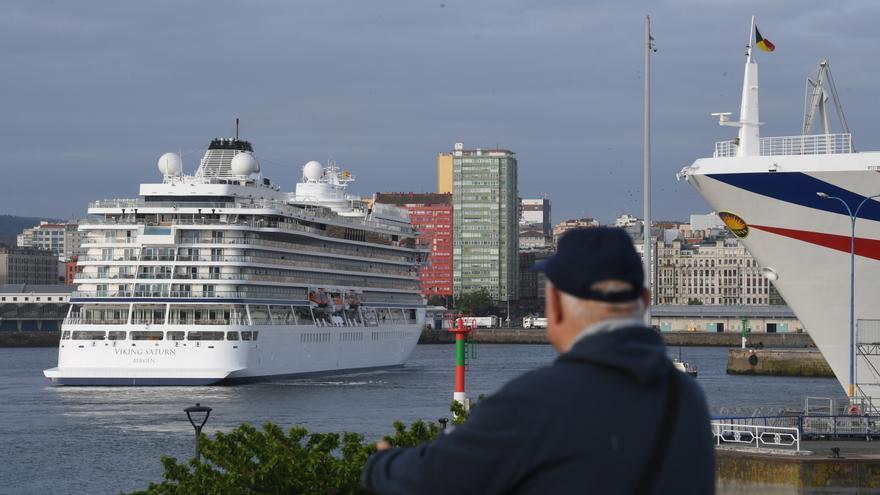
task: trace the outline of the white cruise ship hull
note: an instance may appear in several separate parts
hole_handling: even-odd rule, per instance
[[[687,180],[715,211],[732,213],[742,219],[749,231],[739,238],[762,267],[769,268],[779,278],[773,283],[801,321],[831,367],[844,389],[849,390],[850,362],[854,362],[857,395],[880,399],[880,356],[851,352],[850,335],[850,255],[851,221],[842,204],[835,200],[818,197],[817,192],[842,197],[854,208],[864,198],[880,193],[880,174],[869,166],[880,162],[880,153],[854,153],[845,155],[751,157],[702,159],[682,171]],[[880,340],[880,305],[875,301],[880,293],[880,203],[869,199],[860,211],[856,225],[855,287],[854,293],[856,329],[855,342],[866,344]]]
[[[338,327],[309,325],[221,326],[211,327],[217,331],[258,331],[257,341],[154,341],[62,340],[59,350],[59,366],[44,371],[45,376],[60,385],[99,386],[207,385],[233,383],[325,374],[338,374],[404,365],[418,341],[422,325],[413,323],[381,326],[350,326]],[[108,330],[108,325],[77,325],[63,330]],[[144,326],[117,326],[111,330],[144,330]],[[154,325],[153,330],[161,329],[161,325]]]

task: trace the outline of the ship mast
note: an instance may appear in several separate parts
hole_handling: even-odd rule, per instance
[[[736,141],[738,157],[753,156],[760,156],[759,107],[758,102],[759,98],[758,71],[757,63],[753,55],[755,32],[755,19],[752,15],[750,26],[750,31],[747,46],[740,114],[740,121],[729,121],[730,112],[713,113],[712,115],[719,117],[719,125],[740,128]]]
[[[755,27],[755,17],[752,15],[747,47],[741,105],[739,126],[739,144],[736,156],[760,156],[759,107],[759,101],[758,68],[757,63],[753,55]]]

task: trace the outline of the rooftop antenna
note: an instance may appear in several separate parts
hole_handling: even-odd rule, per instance
[[[236,118],[235,121],[235,140],[238,141],[239,137],[239,118]]]

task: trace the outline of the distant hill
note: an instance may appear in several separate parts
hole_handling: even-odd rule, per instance
[[[16,237],[23,229],[32,227],[39,224],[40,221],[59,222],[65,222],[62,220],[50,218],[34,217],[25,217],[9,215],[0,215],[0,242],[9,246],[16,246]]]

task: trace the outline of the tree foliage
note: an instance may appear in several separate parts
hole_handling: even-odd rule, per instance
[[[456,310],[464,314],[471,314],[477,316],[488,316],[493,314],[497,314],[499,310],[492,299],[488,290],[484,288],[477,290],[464,293],[459,296],[455,302],[455,306]]]
[[[228,433],[218,432],[213,439],[203,435],[200,439],[201,462],[193,459],[181,464],[174,457],[162,456],[161,460],[164,470],[164,480],[132,495],[166,495],[239,494],[256,495],[284,493],[310,495],[356,494],[367,493],[360,486],[360,476],[367,459],[377,449],[373,443],[365,443],[362,435],[350,432],[336,433],[310,433],[303,427],[295,426],[286,432],[280,427],[267,421],[261,429],[244,423]],[[437,424],[418,420],[408,426],[399,421],[394,423],[394,433],[383,438],[394,447],[412,447],[431,440],[442,431]],[[459,424],[466,419],[467,413],[456,401],[450,409],[454,415],[453,424]]]

